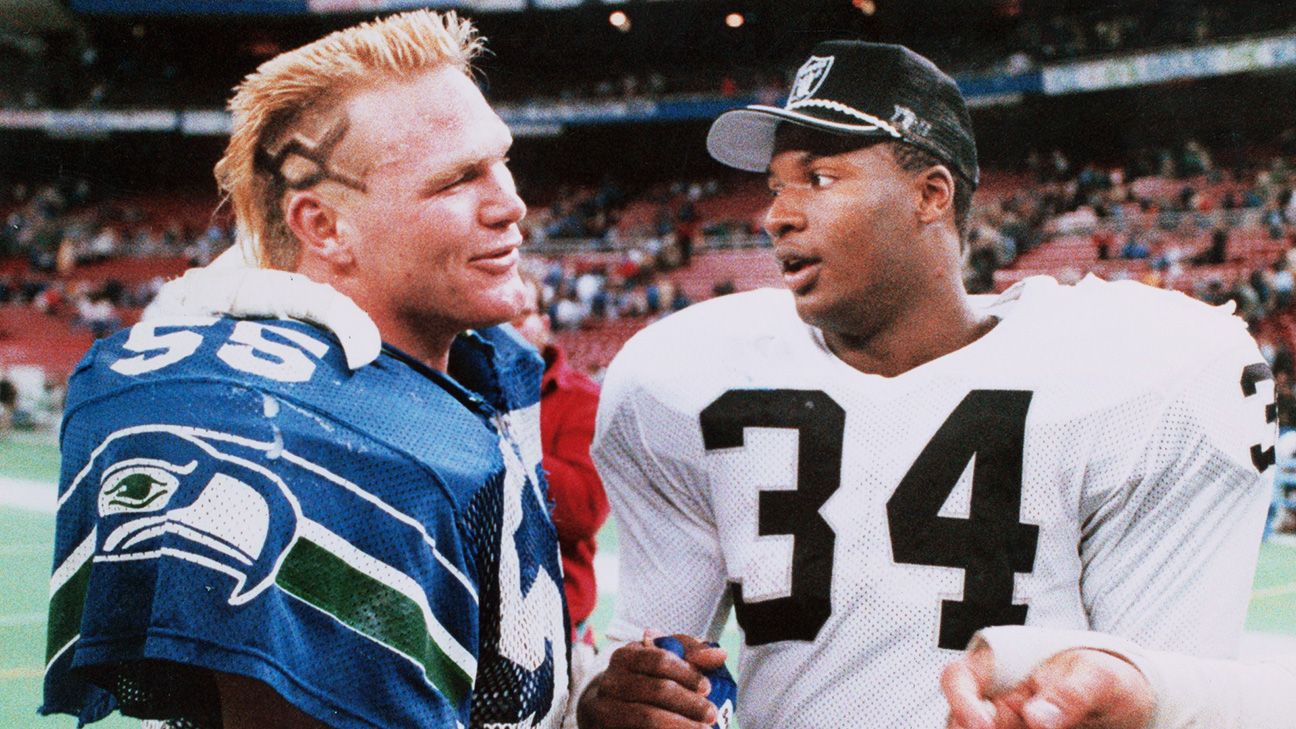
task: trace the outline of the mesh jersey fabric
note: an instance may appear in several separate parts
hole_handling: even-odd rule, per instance
[[[569,652],[556,541],[539,472],[538,357],[510,332],[500,327],[463,335],[454,343],[448,377],[389,348],[372,364],[351,373],[335,340],[303,322],[221,319],[151,320],[95,345],[72,377],[65,420],[43,713],[64,712],[92,722],[120,706],[128,714],[198,726],[220,725],[209,669],[261,679],[294,706],[332,727],[557,726],[565,709]]]
[[[688,309],[638,333],[615,359],[604,382],[594,453],[620,527],[621,583],[610,640],[635,640],[645,628],[717,637],[733,607],[744,637],[739,659],[739,717],[744,727],[890,726],[941,727],[946,719],[938,673],[980,626],[1016,623],[1105,630],[1155,648],[1209,655],[1230,655],[1239,638],[1265,510],[1274,436],[1271,378],[1241,320],[1175,293],[1089,278],[1071,288],[1041,277],[975,303],[1001,322],[978,341],[894,378],[864,374],[833,357],[818,332],[798,319],[790,292],[766,290],[724,297]]]

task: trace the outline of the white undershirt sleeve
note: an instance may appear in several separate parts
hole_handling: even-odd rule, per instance
[[[1149,729],[1296,729],[1296,655],[1256,663],[1196,657],[1177,653],[1147,650],[1125,639],[1102,633],[1016,626],[1001,626],[980,631],[973,640],[973,646],[984,641],[994,652],[995,666],[992,693],[1003,691],[1023,681],[1036,666],[1059,652],[1079,648],[1090,648],[1114,654],[1130,662],[1147,677],[1156,699],[1157,713]]]

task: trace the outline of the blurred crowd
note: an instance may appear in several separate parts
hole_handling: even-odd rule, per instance
[[[1107,279],[1135,279],[1152,286],[1175,288],[1214,305],[1233,304],[1236,314],[1246,320],[1274,372],[1279,421],[1285,429],[1296,425],[1296,308],[1292,308],[1296,294],[1296,126],[1277,135],[1274,146],[1221,163],[1207,146],[1191,138],[1176,146],[1142,149],[1124,165],[1074,164],[1059,150],[1029,156],[1024,165],[1022,183],[998,200],[981,201],[971,237],[967,273],[970,291],[992,291],[995,272],[1037,247],[1061,237],[1086,236],[1096,252],[1094,263],[1066,262],[1049,272],[1064,282],[1076,281],[1090,269],[1099,269]]]
[[[67,273],[75,267],[119,257],[185,256],[195,261],[205,262],[230,243],[232,232],[228,223],[214,219],[201,228],[189,220],[173,217],[159,217],[145,207],[116,199],[109,194],[100,194],[82,177],[49,184],[32,185],[16,181],[0,191],[0,209],[5,217],[0,232],[0,257],[25,256],[35,271],[46,273]]]
[[[1060,150],[1030,154],[1024,162],[1021,181],[1008,194],[981,198],[970,237],[968,285],[974,293],[992,290],[994,272],[1010,264],[1020,255],[1059,235],[1089,234],[1100,260],[1146,261],[1148,265],[1138,278],[1152,286],[1165,286],[1182,277],[1193,266],[1219,266],[1237,258],[1228,252],[1229,240],[1240,226],[1260,227],[1274,241],[1290,238],[1296,222],[1296,130],[1296,126],[1277,135],[1277,149],[1239,156],[1228,165],[1217,164],[1209,148],[1192,138],[1175,147],[1144,148],[1121,165],[1075,164]],[[1284,258],[1253,274],[1258,279],[1277,279],[1276,289],[1283,290],[1290,275]],[[1127,277],[1131,269],[1114,268],[1108,277]],[[1056,271],[1063,279],[1082,272]],[[1208,245],[1199,243],[1205,231],[1209,231]],[[1210,277],[1201,277],[1203,285],[1211,284]]]
[[[138,206],[99,196],[83,178],[53,184],[35,185],[15,183],[7,187],[0,202],[3,223],[0,234],[0,305],[27,305],[44,314],[67,320],[90,331],[97,338],[112,333],[122,324],[120,309],[137,309],[147,304],[165,281],[161,274],[130,282],[95,274],[96,265],[120,259],[183,258],[191,265],[204,265],[233,241],[229,225],[214,220],[205,229],[175,218],[158,216]]]
[[[670,275],[674,265],[661,258],[650,258],[637,248],[624,251],[619,262],[612,265],[574,257],[535,261],[536,274],[542,283],[542,301],[555,330],[578,329],[592,321],[659,316],[683,309],[692,303],[685,291]],[[717,282],[719,293],[732,292],[723,290],[723,282]]]
[[[1146,264],[1104,271],[1110,277],[1136,277],[1152,286],[1169,286],[1197,268],[1211,274],[1193,277],[1197,295],[1208,300],[1231,298],[1250,322],[1291,303],[1295,257],[1279,256],[1225,281],[1207,268],[1238,259],[1228,248],[1238,226],[1260,227],[1274,241],[1290,239],[1296,229],[1296,131],[1296,127],[1278,135],[1275,149],[1244,155],[1221,165],[1207,146],[1191,138],[1174,147],[1139,149],[1125,164],[1073,163],[1061,149],[1029,154],[1015,171],[989,174],[1004,181],[978,192],[968,239],[966,279],[970,292],[994,291],[996,272],[1059,235],[1089,235],[1100,260]],[[650,316],[686,307],[690,297],[672,278],[674,270],[689,266],[696,251],[735,245],[769,245],[759,225],[762,194],[759,181],[744,177],[677,181],[637,190],[610,176],[595,186],[565,185],[551,191],[526,191],[534,203],[522,226],[530,251],[548,261],[538,275],[545,283],[554,323],[560,328],[580,327],[585,321]],[[206,226],[165,214],[166,205],[133,204],[98,196],[83,179],[52,185],[10,185],[1,201],[0,259],[26,263],[0,269],[0,303],[30,304],[42,312],[72,316],[99,335],[113,329],[113,309],[143,307],[162,283],[161,276],[142,281],[93,280],[75,274],[116,258],[179,257],[201,266],[233,241],[230,225],[208,213]],[[1079,268],[1054,272],[1065,280],[1084,273]],[[717,293],[733,284],[715,280]]]
[[[523,190],[533,205],[521,227],[528,242],[541,249],[551,242],[569,250],[574,240],[583,250],[617,250],[636,247],[653,257],[664,254],[663,249],[673,246],[686,265],[699,236],[753,235],[758,232],[750,219],[737,220],[725,216],[704,220],[699,206],[707,200],[730,193],[752,180],[743,180],[737,185],[727,185],[716,179],[701,181],[675,181],[630,193],[616,179],[606,178],[597,188],[562,186],[550,197],[541,191]],[[632,205],[636,214],[626,215]]]
[[[1038,68],[1043,64],[1130,51],[1190,45],[1296,27],[1296,7],[1286,3],[1266,3],[1261,0],[1214,3],[1203,0],[1177,0],[1155,3],[1090,3],[1065,7],[1047,3],[1028,4],[1026,0],[1000,0],[995,6],[1001,24],[968,23],[941,30],[951,35],[929,48],[931,28],[923,26],[915,37],[893,39],[918,49],[953,75],[1021,74]],[[587,77],[541,93],[565,101],[580,99],[625,99],[684,94],[755,95],[764,103],[775,103],[791,80],[766,71],[732,67],[694,68],[665,67],[619,71],[613,75]],[[804,49],[800,49],[781,66],[791,74]],[[510,99],[522,90],[504,89]]]
[[[1162,2],[1077,4],[1000,0],[991,6],[995,20],[907,24],[888,21],[885,27],[900,42],[919,47],[940,66],[956,74],[1021,73],[1050,62],[1133,50],[1195,44],[1296,26],[1296,8],[1292,4],[1250,0],[1222,3],[1194,0]],[[133,106],[197,108],[218,106],[238,77],[223,78],[224,68],[201,69],[216,59],[195,56],[195,49],[174,33],[159,32],[145,23],[123,24],[108,31],[33,35],[0,30],[0,75],[8,81],[0,87],[0,108],[119,108]],[[667,58],[655,63],[645,54],[631,62],[610,59],[596,70],[585,66],[580,72],[502,74],[491,80],[492,97],[499,102],[603,100],[630,100],[694,94],[751,95],[774,101],[788,80],[768,69],[789,64],[679,63]],[[278,48],[273,39],[255,31],[235,53],[255,57]],[[943,38],[932,44],[932,30],[938,28]],[[788,60],[800,57],[805,48],[795,48]]]
[[[12,430],[52,429],[61,418],[66,396],[66,383],[59,378],[47,379],[36,386],[36,391],[32,397],[24,397],[14,377],[0,366],[0,440],[3,440]]]
[[[1261,342],[1279,376],[1280,406],[1296,422],[1292,344],[1296,329],[1296,130],[1287,130],[1271,144],[1221,162],[1219,152],[1192,138],[1172,147],[1141,149],[1122,164],[1071,161],[1061,149],[1027,155],[1018,169],[992,171],[974,206],[964,270],[970,292],[996,291],[996,272],[1013,268],[1022,257],[1062,237],[1090,242],[1095,260],[1063,261],[1048,272],[1069,282],[1094,269],[1109,278],[1134,278],[1150,285],[1177,288],[1214,304],[1232,302]],[[701,284],[691,268],[698,254],[736,245],[769,245],[758,224],[765,198],[760,181],[738,176],[713,180],[683,180],[637,190],[613,177],[589,187],[570,185],[537,195],[523,226],[529,249],[528,264],[543,285],[543,304],[557,330],[577,330],[620,319],[633,327],[692,304],[695,298],[726,294],[739,288],[733,280],[708,272]],[[203,226],[165,195],[128,202],[99,194],[82,179],[51,185],[10,184],[0,196],[0,306],[18,306],[56,317],[99,338],[132,321],[165,280],[162,273],[120,279],[98,273],[126,260],[175,262],[200,266],[231,243],[232,231],[201,203]]]

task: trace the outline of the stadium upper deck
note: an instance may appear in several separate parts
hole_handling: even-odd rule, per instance
[[[1152,277],[1158,257],[1189,260],[1208,244],[1211,227],[1223,221],[1244,249],[1258,254],[1214,269],[1226,290],[1238,273],[1271,264],[1289,230],[1266,223],[1291,200],[1289,169],[1272,162],[1296,154],[1296,132],[1278,99],[1296,97],[1296,5],[1262,0],[1091,3],[1078,0],[875,1],[870,16],[846,0],[698,0],[622,4],[632,23],[628,33],[609,25],[607,4],[586,2],[567,9],[475,14],[494,51],[483,63],[485,81],[519,136],[511,162],[532,212],[525,223],[533,245],[583,270],[589,249],[611,249],[611,270],[628,258],[669,262],[682,234],[725,245],[759,242],[758,220],[765,203],[759,180],[735,178],[707,159],[701,142],[710,115],[780,84],[788,63],[821,36],[846,35],[908,43],[976,83],[974,119],[987,181],[978,195],[979,221],[969,263],[969,282],[976,291],[1000,288],[1032,270],[1066,275],[1091,269],[1121,276]],[[209,225],[216,200],[209,172],[223,145],[219,126],[185,127],[176,109],[213,114],[237,79],[269,55],[355,17],[322,15],[189,17],[166,14],[73,14],[65,25],[25,31],[9,20],[0,47],[0,158],[1,214],[24,219],[0,234],[0,252],[9,254],[7,296],[32,301],[37,289],[61,281],[70,305],[111,281],[122,283],[120,321],[130,321],[153,278],[225,244],[227,232]],[[59,275],[59,261],[96,258],[93,244],[119,252],[153,251],[169,262],[156,272],[78,265]],[[695,301],[731,278],[714,272],[761,260],[723,258],[703,276],[677,274],[660,282]],[[1104,261],[1086,223],[1109,228],[1118,254],[1133,235],[1149,256]],[[73,204],[36,226],[37,190],[60,189]],[[628,292],[618,312],[649,309],[645,282]],[[1026,78],[1035,91],[996,94],[992,81]],[[1197,277],[1165,268],[1159,283],[1193,289]],[[686,99],[697,119],[671,117],[675,99]],[[1190,140],[1209,153],[1209,172],[1188,151]],[[741,28],[723,27],[728,12],[744,14]],[[1062,89],[1104,89],[1085,93],[1047,93],[1049,82]],[[74,201],[78,180],[87,182],[90,199]],[[67,111],[34,124],[46,110]],[[1179,199],[1191,187],[1196,201]]]

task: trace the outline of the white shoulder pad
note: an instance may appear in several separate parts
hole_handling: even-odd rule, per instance
[[[774,335],[785,334],[789,326],[803,332],[807,326],[797,317],[791,291],[765,288],[723,296],[697,303],[654,322],[631,337],[614,359],[611,367],[626,370],[637,369],[640,377],[668,379],[695,374],[697,366],[740,359],[745,353],[742,349],[753,341]]]
[[[1074,349],[1072,356],[1089,366],[1117,369],[1126,378],[1145,380],[1153,386],[1174,388],[1183,377],[1192,377],[1205,364],[1231,352],[1249,358],[1256,347],[1243,320],[1232,313],[1232,305],[1212,306],[1175,291],[1159,289],[1131,281],[1107,282],[1089,275],[1072,287],[1058,287],[1058,296],[1053,297],[1056,326],[1068,333]]]

